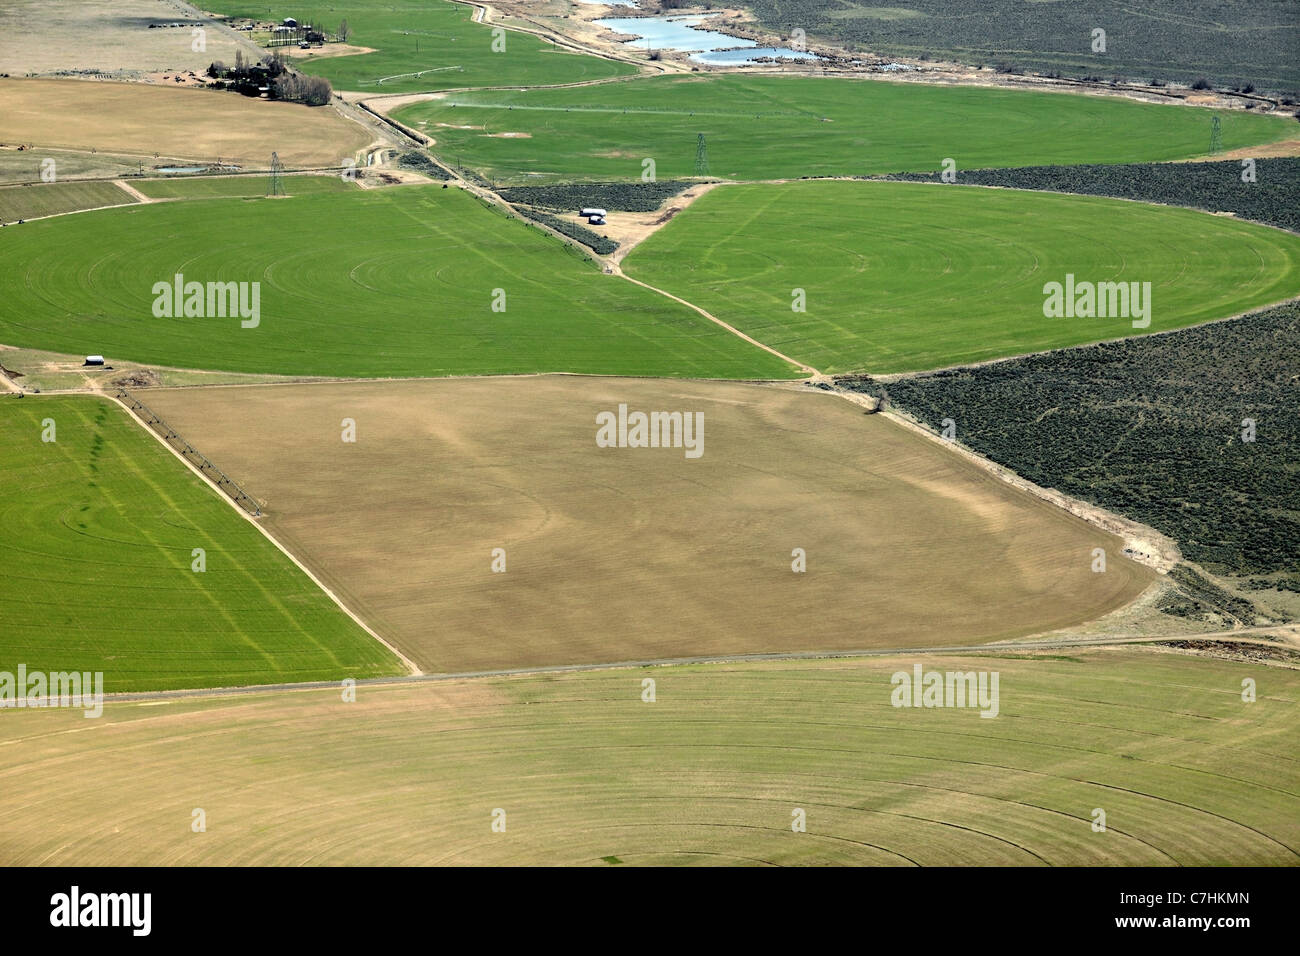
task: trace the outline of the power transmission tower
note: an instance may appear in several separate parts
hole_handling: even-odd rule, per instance
[[[705,134],[699,133],[697,139],[697,143],[695,163],[695,174],[699,176],[709,175],[709,169],[707,145]]]
[[[283,166],[281,162],[278,158],[278,153],[273,151],[271,162],[271,170],[269,179],[267,196],[286,196],[282,178]]]
[[[1209,152],[1213,155],[1221,152],[1223,148],[1222,143],[1220,118],[1217,116],[1212,116],[1211,136]]]

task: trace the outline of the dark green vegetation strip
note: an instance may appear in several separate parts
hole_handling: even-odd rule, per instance
[[[979,65],[1004,66],[1074,75],[1191,82],[1203,76],[1216,83],[1296,91],[1300,86],[1294,37],[1300,26],[1300,7],[1286,1],[1226,4],[1220,0],[1145,0],[1139,5],[1103,0],[1071,0],[1067,2],[1025,2],[1021,0],[887,0],[884,6],[872,0],[745,0],[762,23],[783,33],[801,27],[811,38],[826,37],[872,53],[917,58],[948,58]],[[1093,53],[1093,29],[1105,29],[1106,51]]]
[[[1300,232],[1300,156],[1254,160],[1253,181],[1242,180],[1253,173],[1238,160],[1197,163],[1056,166],[958,171],[956,183],[1096,195],[1190,207],[1213,212],[1230,212],[1240,217]],[[884,178],[905,181],[940,181],[938,174],[898,173]]]
[[[585,207],[602,208],[609,210],[633,212],[649,212],[657,210],[665,201],[691,187],[694,183],[682,181],[658,181],[633,183],[596,183],[509,187],[498,191],[501,198],[511,203],[519,203],[575,212]]]
[[[576,82],[632,74],[633,67],[596,57],[572,53],[528,33],[508,31],[494,48],[494,25],[471,22],[474,11],[470,6],[435,0],[278,0],[269,5],[242,0],[212,0],[217,14],[280,23],[285,17],[314,22],[333,34],[344,19],[350,27],[349,44],[375,52],[343,56],[295,58],[293,65],[304,72],[327,78],[336,90],[390,93],[501,85],[540,85]]]
[[[100,181],[24,185],[0,188],[0,223],[12,224],[22,220],[108,206],[135,203],[137,199],[120,188],[115,183]]]
[[[652,77],[611,84],[563,89],[470,91],[397,109],[395,118],[438,139],[433,151],[449,164],[473,166],[501,183],[533,185],[540,181],[639,181],[652,159],[659,179],[681,179],[702,175],[739,180],[858,175],[931,170],[950,156],[960,169],[1083,163],[1126,163],[1195,158],[1210,152],[1212,116],[1219,115],[1224,150],[1275,141],[1300,132],[1293,118],[1145,103],[1108,97],[977,87],[942,87],[871,80],[730,75]],[[696,168],[697,146],[700,133],[705,134],[707,169]],[[528,133],[527,138],[498,135],[507,132]]]
[[[105,691],[149,690],[372,677],[404,673],[397,659],[342,612],[304,573],[115,405],[98,397],[29,397],[0,399],[0,489],[4,534],[0,538],[0,601],[5,620],[0,632],[0,671],[14,672],[21,663],[31,671],[103,671]],[[203,549],[206,571],[194,571],[195,549]]]
[[[407,169],[411,169],[438,180],[449,180],[453,178],[451,174],[432,160],[426,151],[413,149],[402,153],[397,160],[397,165]]]
[[[798,375],[791,366],[664,297],[603,272],[571,246],[459,190],[428,185],[289,198],[162,203],[70,216],[1,229],[0,342],[73,354],[107,354],[174,367],[283,374],[367,377],[550,372],[733,378],[780,378]],[[260,314],[256,327],[243,327],[241,317],[155,317],[155,284],[172,282],[178,273],[188,282],[260,282]]]
[[[1032,356],[1018,360],[903,379],[887,385],[889,400],[937,429],[944,417],[955,420],[958,440],[1033,481],[1145,522],[1177,540],[1187,557],[1214,570],[1240,574],[1300,570],[1300,417],[1296,412],[1296,383],[1300,378],[1300,306],[1292,304],[1239,319],[1165,335]],[[1256,422],[1255,442],[1242,441],[1243,419]],[[845,383],[878,394],[878,382]]]
[[[556,216],[525,207],[517,207],[519,212],[583,244],[601,255],[609,255],[617,250],[619,244],[591,230]]]

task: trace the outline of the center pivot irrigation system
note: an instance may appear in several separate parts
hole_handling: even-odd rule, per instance
[[[262,513],[259,504],[236,483],[196,449],[147,406],[123,389],[119,389],[117,396],[140,420],[153,429],[175,450],[198,468],[203,474],[209,478],[240,507],[253,517],[260,517]]]

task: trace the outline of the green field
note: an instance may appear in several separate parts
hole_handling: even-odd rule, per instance
[[[0,223],[14,223],[18,220],[55,215],[107,206],[129,204],[138,201],[112,182],[70,182],[35,185],[28,185],[0,188]]]
[[[132,183],[135,188],[151,199],[261,198],[267,196],[270,178],[266,175],[248,176],[201,177],[142,180]],[[357,187],[338,175],[290,175],[281,177],[285,195],[292,197],[352,191]]]
[[[1300,294],[1300,236],[1201,212],[1099,198],[971,187],[877,182],[812,182],[777,185],[724,186],[713,190],[633,251],[623,263],[627,273],[690,300],[764,343],[823,371],[888,373],[927,369],[1171,329],[1230,315]],[[1150,328],[1135,329],[1128,318],[1045,318],[1043,284],[1065,282],[1067,273],[1082,281],[1151,282]],[[794,289],[806,292],[806,312],[792,311]]]
[[[1196,108],[1143,104],[1117,98],[971,87],[945,87],[837,78],[664,76],[586,88],[455,93],[395,110],[394,117],[437,138],[433,151],[445,161],[489,171],[498,181],[529,182],[562,179],[640,179],[643,159],[653,158],[660,180],[694,176],[698,133],[705,133],[710,176],[746,180],[937,170],[948,156],[962,169],[1071,163],[1119,163],[1196,157],[1209,151],[1212,111]],[[1224,149],[1280,139],[1295,132],[1294,120],[1235,112],[1220,112]],[[497,136],[504,132],[526,132],[530,138]]]
[[[297,375],[412,376],[560,371],[629,375],[764,378],[795,376],[791,366],[736,337],[679,304],[603,272],[559,240],[489,208],[460,189],[412,187],[277,199],[163,203],[48,220],[0,231],[0,256],[7,265],[0,279],[0,343],[74,354],[100,353],[176,367]],[[260,324],[244,329],[239,318],[155,318],[152,288],[179,273],[188,281],[260,281]],[[505,312],[492,311],[497,289],[504,290]]]
[[[538,85],[568,83],[633,74],[633,67],[597,57],[571,53],[527,33],[506,31],[504,52],[493,52],[493,25],[472,23],[473,8],[438,0],[306,0],[299,2],[252,3],[247,0],[214,0],[215,14],[278,22],[287,17],[319,23],[331,34],[345,18],[351,27],[349,45],[373,49],[373,53],[332,57],[295,57],[294,66],[307,73],[326,77],[336,89],[378,93],[392,93],[503,85]]]
[[[404,672],[395,657],[354,623],[285,556],[114,404],[99,397],[31,397],[0,400],[0,605],[5,613],[0,635],[0,671],[14,673],[21,663],[30,671],[103,671],[105,691],[218,686],[367,677]],[[195,548],[206,551],[206,571],[193,571]],[[48,418],[53,420],[55,442],[44,441]]]
[[[466,865],[1073,865],[1077,866],[1296,865],[1300,860],[1300,771],[1294,756],[1300,672],[1127,648],[1039,658],[970,655],[653,668],[358,688],[356,703],[343,703],[336,691],[261,694],[221,699],[110,703],[93,723],[65,711],[13,711],[0,718],[0,780],[6,796],[0,855],[14,865]],[[927,670],[999,672],[999,716],[987,720],[969,708],[916,709],[891,707],[891,675],[918,662]],[[189,827],[193,807],[205,808],[208,832],[196,834]],[[1258,682],[1258,702],[1242,703],[1243,678]],[[656,680],[655,703],[641,702],[642,679]],[[791,831],[794,809],[806,812],[806,833]],[[495,808],[505,811],[505,833],[490,830]],[[1096,809],[1105,811],[1105,833],[1091,829]]]

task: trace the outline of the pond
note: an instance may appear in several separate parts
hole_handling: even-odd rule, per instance
[[[671,17],[613,17],[594,21],[616,32],[637,36],[629,45],[648,50],[664,49],[692,53],[690,59],[710,64],[733,64],[750,63],[761,57],[782,57],[794,59],[816,59],[815,54],[782,47],[758,47],[755,41],[731,36],[715,30],[699,29],[699,25],[711,20],[717,14]]]

